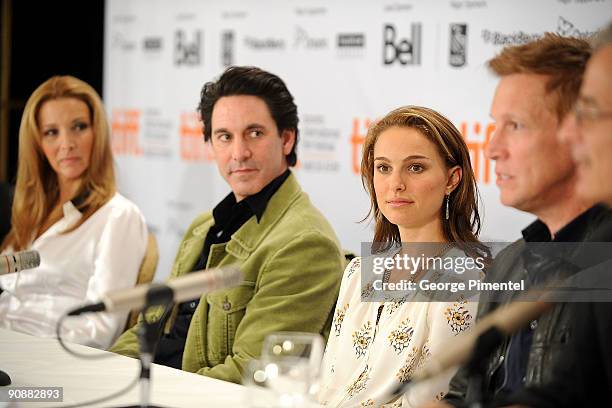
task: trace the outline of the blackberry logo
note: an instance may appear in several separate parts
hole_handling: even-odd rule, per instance
[[[284,39],[268,37],[267,38],[245,37],[244,42],[245,46],[252,49],[257,50],[280,50],[285,49],[285,41]]]

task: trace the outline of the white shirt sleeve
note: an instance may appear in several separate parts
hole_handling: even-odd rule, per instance
[[[93,272],[88,282],[84,303],[93,303],[99,301],[103,294],[117,290],[134,286],[136,281],[141,263],[145,253],[148,235],[146,225],[140,213],[128,208],[116,208],[110,213],[94,251]],[[121,333],[125,325],[128,312],[117,313],[87,313],[80,316],[67,318],[64,322],[62,336],[66,340],[99,348],[107,349]]]
[[[65,233],[83,216],[70,201],[64,205],[64,217],[33,241],[29,248],[40,252],[41,264],[36,268],[0,276],[0,286],[5,290],[0,296],[0,327],[42,337],[55,337],[58,319],[69,311],[82,305],[100,301],[101,296],[105,293],[134,286],[146,250],[148,234],[146,224],[139,208],[118,193],[112,199],[100,208],[75,230]],[[64,320],[62,337],[69,341],[100,348],[108,348],[124,328],[128,313],[109,314],[103,313],[90,313],[77,317],[71,317]]]

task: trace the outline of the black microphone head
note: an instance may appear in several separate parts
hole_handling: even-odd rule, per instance
[[[11,384],[11,379],[8,374],[0,370],[0,386],[6,386]]]

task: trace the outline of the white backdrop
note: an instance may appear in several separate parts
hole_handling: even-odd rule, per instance
[[[450,118],[462,131],[470,148],[482,198],[481,213],[485,223],[481,236],[484,240],[515,240],[532,216],[499,205],[493,165],[484,158],[482,150],[492,126],[488,111],[497,80],[486,69],[485,62],[507,44],[519,44],[551,31],[566,35],[588,35],[612,19],[612,0],[498,0],[318,1],[312,0],[290,1],[107,0],[106,7],[104,72],[104,100],[112,121],[113,141],[120,191],[140,206],[161,248],[156,280],[166,278],[183,233],[196,215],[213,207],[229,190],[206,151],[195,111],[203,83],[217,78],[228,64],[258,66],[281,76],[296,99],[300,119],[299,166],[295,173],[317,207],[330,219],[344,247],[359,252],[360,242],[372,239],[371,225],[357,222],[366,215],[369,202],[357,173],[362,144],[369,123],[397,106],[412,104],[432,107]]]

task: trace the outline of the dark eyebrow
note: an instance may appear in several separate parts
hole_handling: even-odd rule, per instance
[[[411,155],[404,158],[403,161],[408,161],[418,159],[422,159],[431,160],[427,157],[422,155]],[[375,162],[377,160],[390,161],[388,158],[382,156],[374,158]]]
[[[267,128],[263,125],[255,123],[253,123],[246,126],[246,130],[261,129],[265,129]],[[216,129],[212,132],[215,134],[224,133],[231,133],[230,131],[225,128],[218,128],[220,129]]]

